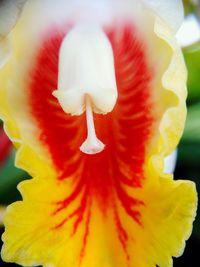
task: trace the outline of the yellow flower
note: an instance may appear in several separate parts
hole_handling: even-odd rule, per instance
[[[18,263],[24,266],[65,267],[151,267],[156,266],[165,267],[172,266],[172,258],[182,255],[186,240],[190,236],[195,215],[197,198],[194,183],[187,181],[173,181],[173,175],[164,173],[164,158],[174,150],[178,143],[183,130],[186,112],[185,102],[186,96],[186,71],[181,51],[175,39],[175,34],[182,20],[183,12],[181,1],[130,0],[72,1],[29,0],[26,4],[21,17],[11,34],[13,49],[11,57],[0,73],[1,86],[0,97],[0,107],[6,130],[17,149],[16,165],[30,173],[34,178],[21,183],[18,187],[24,199],[9,206],[5,218],[5,232],[3,236],[4,245],[2,251],[2,256],[5,261]]]

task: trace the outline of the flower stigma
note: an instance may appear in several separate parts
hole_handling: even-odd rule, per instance
[[[93,112],[100,114],[106,114],[112,111],[117,101],[117,89],[115,73],[114,58],[112,47],[108,38],[102,28],[98,25],[93,25],[86,23],[76,25],[66,34],[62,42],[59,52],[58,79],[58,89],[53,92],[64,112],[74,116],[74,115],[78,116],[86,112],[87,134],[87,138],[80,147],[80,149],[83,153],[90,154],[95,154],[100,152],[104,149],[105,145],[97,138],[94,125]]]
[[[81,146],[80,149],[83,153],[90,154],[95,154],[101,152],[105,147],[105,145],[97,138],[95,130],[94,121],[93,115],[92,106],[89,96],[86,96],[85,100],[86,108],[86,113],[87,131],[87,137],[86,139]]]

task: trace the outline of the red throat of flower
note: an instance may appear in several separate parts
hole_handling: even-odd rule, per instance
[[[118,200],[127,214],[137,223],[141,224],[140,214],[136,207],[144,203],[128,195],[124,187],[141,187],[144,178],[143,167],[145,159],[145,148],[152,128],[153,118],[151,112],[152,104],[150,100],[150,83],[152,79],[152,70],[148,66],[143,43],[138,36],[134,27],[127,24],[105,30],[105,34],[111,43],[114,57],[115,74],[118,93],[118,99],[112,111],[104,115],[94,113],[94,123],[97,136],[105,145],[105,149],[100,153],[93,155],[86,155],[78,149],[87,137],[85,113],[75,117],[65,113],[52,93],[57,86],[59,50],[66,32],[53,31],[45,36],[44,41],[38,53],[35,65],[31,72],[31,76],[29,100],[33,117],[37,123],[40,130],[40,142],[49,150],[53,163],[59,174],[57,178],[62,181],[71,180],[73,185],[73,190],[70,196],[60,200],[56,205],[52,217],[68,208],[72,202],[81,196],[80,205],[60,223],[55,225],[55,229],[61,227],[74,217],[74,235],[84,216],[87,216],[85,231],[85,236],[83,241],[85,245],[88,232],[88,226],[91,214],[90,210],[91,202],[95,199],[105,216],[109,207],[113,212],[120,242],[125,250],[128,236],[123,226],[117,211]]]

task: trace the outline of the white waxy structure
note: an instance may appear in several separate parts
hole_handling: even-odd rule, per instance
[[[63,110],[72,115],[79,115],[86,111],[87,130],[88,134],[87,138],[80,148],[82,152],[89,154],[95,154],[101,152],[105,146],[96,136],[93,118],[93,112],[101,114],[105,114],[112,111],[115,105],[117,98],[117,88],[115,75],[114,58],[112,48],[108,38],[99,25],[81,24],[75,26],[65,37],[61,45],[59,53],[59,62],[58,85],[58,89],[52,93],[58,100]]]
[[[88,135],[86,139],[83,143],[80,148],[81,151],[87,154],[95,154],[101,152],[104,148],[105,146],[96,136],[94,124],[93,115],[92,109],[89,97],[88,95],[86,98],[86,117],[87,123]]]

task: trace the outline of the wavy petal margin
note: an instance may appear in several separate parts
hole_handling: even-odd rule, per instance
[[[26,170],[34,176],[32,180],[23,182],[18,186],[24,201],[17,202],[9,206],[5,220],[6,231],[3,235],[4,246],[2,252],[2,256],[5,261],[14,262],[27,266],[43,265],[45,267],[64,267],[68,266],[99,267],[114,267],[118,266],[143,267],[153,266],[168,267],[172,266],[172,257],[179,257],[183,251],[186,241],[192,232],[192,223],[196,215],[197,197],[194,183],[187,181],[173,181],[173,176],[163,174],[163,158],[172,152],[177,145],[183,130],[186,112],[185,102],[186,96],[185,84],[186,80],[186,70],[181,52],[173,37],[166,26],[160,19],[156,18],[154,30],[157,37],[158,45],[163,46],[170,60],[162,79],[164,91],[162,100],[165,111],[159,125],[159,134],[156,138],[157,147],[152,139],[145,166],[145,175],[146,179],[142,187],[138,189],[127,189],[129,194],[143,201],[146,205],[140,205],[138,209],[142,215],[142,226],[129,218],[118,202],[119,216],[124,225],[122,228],[118,219],[111,213],[104,220],[95,202],[91,204],[92,215],[88,213],[79,229],[79,233],[72,238],[70,235],[73,225],[69,223],[55,233],[52,229],[62,218],[63,214],[53,220],[49,220],[52,209],[52,203],[57,200],[57,196],[65,198],[66,192],[70,193],[70,186],[66,183],[60,183],[56,178],[55,172],[46,161],[33,151],[31,147],[23,143],[20,134],[20,130],[12,119],[5,91],[1,90],[0,95],[1,112],[4,118],[7,133],[16,145],[18,149],[16,161],[16,165]],[[114,219],[118,224],[122,239],[126,240],[126,229],[129,237],[125,252],[117,241],[119,237],[113,224]],[[83,251],[81,245],[82,239],[86,238],[85,233],[85,228],[89,235],[84,259],[80,262],[80,255]],[[91,216],[90,228],[87,228],[87,220]]]
[[[162,0],[142,0],[145,4],[147,6],[153,10],[157,15],[167,23],[172,30],[176,32],[180,27],[183,21],[184,17],[184,9],[182,0],[168,0],[170,1]]]

